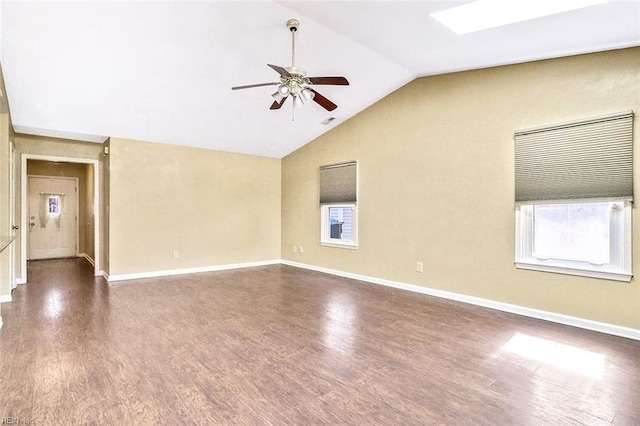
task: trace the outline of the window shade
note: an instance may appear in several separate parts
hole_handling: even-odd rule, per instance
[[[346,163],[324,166],[320,168],[320,204],[357,202],[357,162]]]
[[[515,182],[516,194],[515,199],[517,203],[529,203],[543,201],[588,199],[632,199],[633,194],[632,163],[633,111],[618,114],[543,128],[515,132]]]

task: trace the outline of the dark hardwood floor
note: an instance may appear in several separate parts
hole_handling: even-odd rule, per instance
[[[188,424],[288,424],[419,425],[442,424],[479,425],[573,425],[640,424],[640,342],[629,340],[286,266],[276,266],[164,278],[129,281],[114,286],[92,276],[93,269],[82,258],[29,262],[28,284],[15,289],[12,302],[1,305],[4,325],[0,332],[0,417],[16,416],[37,425]]]

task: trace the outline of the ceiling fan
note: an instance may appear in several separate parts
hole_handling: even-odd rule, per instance
[[[292,97],[294,107],[301,106],[307,102],[312,100],[327,110],[332,111],[336,109],[337,105],[313,89],[313,85],[350,85],[345,77],[308,77],[306,71],[302,68],[295,66],[295,34],[299,26],[299,21],[295,19],[289,19],[286,24],[292,35],[292,57],[291,66],[285,67],[270,64],[266,64],[280,74],[280,81],[232,87],[232,90],[244,89],[265,86],[278,86],[278,90],[270,96],[274,97],[274,101],[270,108],[272,110],[280,109],[288,97]]]

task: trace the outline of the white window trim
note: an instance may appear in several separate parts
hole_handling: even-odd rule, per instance
[[[525,204],[516,206],[516,233],[515,262],[515,268],[590,277],[620,281],[630,282],[632,277],[632,259],[631,246],[632,242],[631,221],[632,210],[630,201],[620,201],[623,207],[619,215],[613,215],[611,221],[612,234],[611,243],[611,263],[604,265],[596,265],[586,262],[551,259],[539,259],[533,256],[533,205]]]
[[[350,249],[357,249],[358,245],[357,241],[358,237],[358,212],[357,203],[335,203],[333,204],[325,204],[321,205],[321,215],[320,244],[323,246]],[[329,210],[332,207],[351,207],[353,212],[352,221],[352,240],[346,240],[330,238]]]

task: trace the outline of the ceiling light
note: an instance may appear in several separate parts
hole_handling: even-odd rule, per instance
[[[310,101],[314,99],[315,93],[309,89],[308,88],[304,88],[301,93],[303,98],[307,101]]]
[[[280,102],[284,99],[284,96],[279,92],[281,91],[277,91],[271,95],[274,99],[275,101],[279,103]]]
[[[300,96],[294,96],[293,99],[293,106],[296,107],[300,107],[302,106],[304,102],[302,100]]]
[[[288,96],[290,92],[290,87],[284,84],[281,84],[278,89],[279,93],[284,97]]]
[[[431,14],[431,16],[459,35],[524,21],[605,3],[608,0],[522,0],[518,1],[512,0],[478,0]]]

